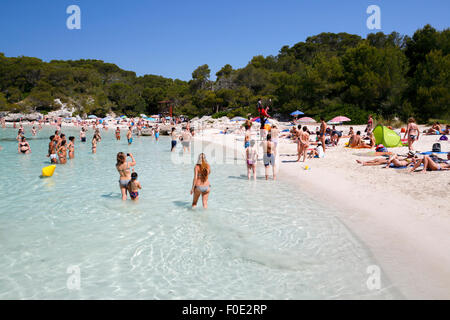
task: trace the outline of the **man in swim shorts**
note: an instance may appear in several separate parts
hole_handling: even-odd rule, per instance
[[[271,165],[272,166],[273,176],[274,181],[276,178],[275,169],[275,165],[274,144],[272,141],[271,135],[269,133],[267,136],[267,140],[263,142],[263,149],[264,153],[263,156],[263,160],[265,168],[265,174],[266,180],[268,180],[269,170],[269,166]]]
[[[182,138],[183,154],[185,151],[190,152],[190,148],[191,136],[192,138],[190,131],[187,129],[189,128],[184,128],[184,129],[182,133],[181,140]]]
[[[172,153],[175,149],[177,142],[177,135],[174,127],[173,127],[170,136],[171,134],[171,151]]]
[[[129,145],[132,144],[133,141],[132,136],[132,129],[130,126],[127,133],[127,140]]]

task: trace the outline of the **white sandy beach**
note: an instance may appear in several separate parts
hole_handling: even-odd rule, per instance
[[[405,170],[385,169],[380,166],[363,167],[355,162],[356,158],[364,161],[376,158],[356,155],[371,151],[366,149],[357,150],[344,148],[344,144],[349,139],[341,139],[339,146],[328,149],[324,159],[312,159],[305,162],[283,162],[296,160],[297,156],[283,156],[296,154],[296,145],[288,140],[279,143],[280,165],[279,177],[296,182],[301,190],[311,193],[318,201],[325,202],[340,209],[340,218],[370,249],[388,278],[402,293],[407,299],[450,299],[450,171],[442,172],[410,173]],[[218,134],[218,130],[208,129],[195,139],[220,144],[236,150],[238,157],[243,155],[243,135],[228,135]],[[433,143],[437,142],[438,136],[422,136],[414,147],[421,152],[430,151]],[[407,147],[389,149],[400,154],[407,154]],[[450,151],[449,141],[441,141],[442,151]],[[347,133],[349,126],[340,126],[336,128]],[[263,164],[258,164],[258,172],[262,173]],[[363,130],[365,126],[353,126],[356,130]],[[304,170],[305,165],[309,166],[311,170]],[[243,175],[247,171],[243,165]]]

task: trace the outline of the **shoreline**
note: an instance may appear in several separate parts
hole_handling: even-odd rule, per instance
[[[303,163],[282,162],[278,156],[279,170],[277,174],[300,188],[304,192],[337,209],[339,220],[369,249],[370,253],[380,265],[382,271],[381,280],[388,279],[398,290],[405,299],[450,299],[450,254],[448,249],[450,245],[450,209],[448,204],[432,200],[428,202],[435,203],[435,207],[424,205],[422,201],[402,188],[386,187],[383,182],[358,179],[358,172],[349,175],[348,168],[341,168],[327,161],[327,157],[320,160],[310,160],[305,163],[313,168],[305,171]],[[232,134],[219,138],[209,130],[193,139],[196,140],[214,143],[234,150],[235,154],[240,155],[243,142],[235,140],[240,136]],[[393,175],[395,180],[397,175],[414,175],[406,177],[420,181],[422,173],[401,173],[394,169],[383,169],[371,167],[363,167],[368,175],[376,175],[378,170],[386,170],[382,173]],[[344,150],[342,140],[339,146],[326,152],[340,154],[347,151],[347,158],[351,157],[350,150]],[[279,145],[280,153],[294,154],[289,146]],[[296,156],[282,156],[282,161],[296,160]],[[348,163],[346,167],[355,167],[354,158],[352,163]],[[261,165],[257,166],[257,174],[261,169]],[[425,173],[436,175],[448,173]],[[398,148],[393,148],[392,151],[399,152]],[[315,166],[320,163],[320,169]],[[444,193],[441,198],[446,198]]]

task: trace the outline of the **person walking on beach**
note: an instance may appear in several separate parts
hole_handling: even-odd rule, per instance
[[[18,145],[18,152],[20,153],[27,154],[31,153],[31,148],[25,137],[22,137],[21,140]]]
[[[117,157],[116,168],[119,173],[119,186],[121,191],[122,199],[122,200],[126,200],[127,198],[128,183],[130,182],[131,178],[131,167],[135,166],[136,162],[132,154],[131,153],[127,154],[131,159],[132,161],[127,163],[125,154],[122,152],[118,152]]]
[[[325,138],[327,127],[327,125],[323,117],[321,117],[320,120],[321,121],[319,135],[319,140],[322,144],[323,151],[324,153],[326,152],[325,147]]]
[[[368,123],[366,128],[365,131],[368,135],[372,132],[373,126],[373,119],[372,115],[369,115],[368,118]]]
[[[69,159],[73,159],[74,157],[74,150],[75,152],[74,145],[75,138],[74,136],[70,136],[69,139],[69,143],[67,147],[69,152]]]
[[[140,182],[137,179],[138,175],[136,172],[132,172],[131,176],[131,180],[129,182],[127,186],[127,189],[130,195],[131,200],[135,201],[139,200],[139,189],[142,189]]]
[[[304,126],[300,134],[299,141],[300,141],[301,149],[300,153],[298,157],[298,163],[300,160],[302,154],[303,156],[303,162],[307,161],[306,160],[307,155],[307,151],[309,147],[309,140],[310,136],[308,132],[308,128],[305,126]]]
[[[175,149],[177,142],[177,135],[175,130],[176,130],[174,126],[171,131],[171,151],[172,153]]]
[[[276,180],[275,167],[274,145],[272,141],[271,136],[269,133],[267,136],[267,140],[263,142],[263,152],[264,150],[263,160],[265,168],[265,176],[266,180],[268,180],[269,172],[269,166],[272,166],[273,180]]]
[[[132,137],[132,129],[133,128],[129,127],[127,133],[127,140],[129,145],[131,145],[133,140]]]
[[[253,177],[256,182],[256,166],[258,155],[257,149],[255,146],[255,140],[251,140],[249,143],[249,147],[246,150],[246,154],[247,172],[248,180],[250,180],[251,176],[252,171],[253,173]]]
[[[121,134],[120,129],[121,128],[117,127],[115,133],[116,139],[118,142],[121,138]]]
[[[190,193],[193,197],[192,208],[196,208],[199,197],[202,196],[203,207],[207,210],[207,203],[210,191],[211,186],[209,180],[209,176],[211,171],[210,166],[207,162],[205,154],[201,153],[198,158],[198,161],[194,169],[194,176],[192,186]]]
[[[418,141],[420,134],[420,132],[414,118],[410,117],[408,121],[407,129],[403,138],[405,139],[406,135],[408,138],[408,147],[409,151],[414,151],[414,149],[413,144],[417,141]]]

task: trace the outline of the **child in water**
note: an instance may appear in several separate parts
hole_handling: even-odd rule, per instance
[[[138,200],[139,198],[139,189],[142,189],[141,185],[139,181],[137,181],[138,174],[135,172],[134,171],[131,175],[131,179],[127,187],[129,193],[132,200]]]

